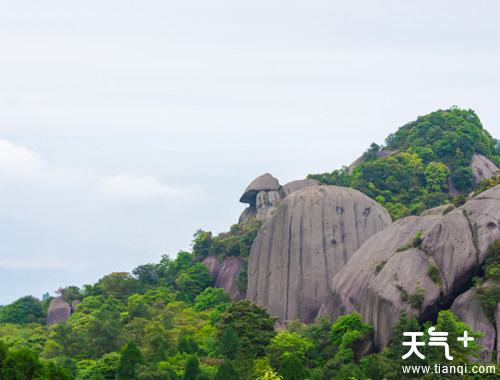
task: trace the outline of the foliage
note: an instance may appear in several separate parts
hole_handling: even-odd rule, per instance
[[[312,349],[313,345],[310,341],[305,339],[295,332],[290,334],[288,331],[283,331],[272,338],[266,349],[266,353],[270,360],[270,365],[276,369],[280,368],[283,361],[291,355],[294,355],[299,361],[303,360],[310,349]],[[279,372],[286,378],[287,378],[280,370]]]
[[[414,121],[403,126],[387,137],[385,147],[374,144],[365,152],[360,163],[350,172],[347,167],[328,173],[311,175],[307,177],[319,180],[321,184],[328,184],[355,188],[378,202],[386,208],[394,220],[411,214],[417,214],[426,209],[450,202],[452,198],[447,194],[448,188],[447,182],[449,178],[458,191],[469,193],[474,185],[472,171],[469,166],[473,154],[481,154],[500,165],[500,154],[497,143],[484,128],[473,110],[462,110],[456,107],[446,110],[440,110],[418,118]],[[483,180],[479,187],[486,188],[491,183]],[[378,155],[381,150],[387,154]]]
[[[271,317],[265,308],[252,303],[248,300],[241,300],[233,303],[220,315],[220,319],[216,326],[217,328],[217,335],[220,337],[228,326],[231,326],[237,334],[240,341],[240,352],[244,352],[247,357],[253,357],[264,356],[265,352],[265,348],[276,334],[274,328],[274,324],[277,318]]]
[[[199,361],[197,356],[195,355],[190,355],[186,362],[184,374],[182,379],[185,380],[196,380],[200,372]]]
[[[20,298],[14,302],[1,308],[0,311],[0,323],[24,323],[42,321],[42,309],[41,302],[37,299],[31,296],[26,296]]]
[[[438,287],[439,288],[441,288],[441,284],[440,281],[438,268],[434,265],[430,264],[427,270],[427,273],[431,279]]]
[[[239,373],[235,367],[232,361],[228,359],[226,359],[219,367],[216,375],[214,379],[215,380],[240,380],[241,378]]]
[[[116,373],[116,380],[131,380],[136,378],[136,366],[140,364],[145,364],[142,354],[137,347],[134,341],[130,341],[128,344],[123,347],[120,353],[120,358],[118,366]]]
[[[228,303],[230,300],[229,296],[223,291],[225,289],[208,287],[195,298],[195,310],[199,312],[204,310],[211,309],[217,306],[222,303]]]
[[[300,359],[293,353],[286,356],[282,362],[279,368],[278,372],[284,379],[291,380],[304,380],[308,378],[309,372]]]

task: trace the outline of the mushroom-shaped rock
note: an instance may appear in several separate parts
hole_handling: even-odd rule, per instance
[[[247,298],[259,304],[267,307],[270,313],[284,320],[288,320],[298,317],[306,322],[313,321],[319,308],[328,295],[332,278],[345,264],[356,250],[368,239],[391,223],[391,218],[383,207],[357,190],[334,186],[312,186],[295,192],[286,197],[275,214],[268,219],[260,229],[251,251],[248,267],[248,285]]]
[[[63,297],[57,297],[52,299],[49,305],[47,313],[47,325],[50,326],[58,323],[62,321],[63,322],[67,321],[70,316],[71,312],[71,307]]]
[[[240,202],[244,203],[248,203],[254,206],[256,205],[256,200],[257,194],[261,191],[275,191],[280,190],[281,187],[278,180],[270,174],[266,173],[258,177],[251,182],[245,190],[243,194],[240,199]]]

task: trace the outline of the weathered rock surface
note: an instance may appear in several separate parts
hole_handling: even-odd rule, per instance
[[[428,209],[423,211],[420,215],[420,216],[437,215],[442,215],[444,211],[450,208],[450,209],[454,209],[455,207],[451,204],[447,204],[443,205]]]
[[[247,298],[268,308],[268,312],[286,321],[297,316],[308,323],[314,319],[320,306],[325,300],[328,294],[332,278],[345,264],[362,243],[391,223],[391,218],[385,209],[374,201],[356,190],[334,186],[312,186],[295,192],[286,197],[275,214],[268,219],[261,228],[254,243],[249,259]]]
[[[256,217],[260,219],[265,219],[269,217],[272,213],[279,205],[281,201],[281,197],[279,191],[260,191],[256,197]]]
[[[285,197],[291,194],[292,193],[302,189],[306,187],[314,186],[318,186],[319,185],[319,181],[312,179],[306,179],[302,180],[298,180],[290,182],[284,185],[281,190],[284,196]]]
[[[500,185],[482,193],[459,208],[450,212],[444,216],[432,215],[421,217],[408,217],[398,221],[370,239],[359,249],[333,279],[330,296],[325,304],[321,307],[320,314],[330,315],[334,319],[341,315],[354,312],[360,313],[366,323],[370,323],[374,328],[374,341],[376,350],[380,350],[387,345],[391,337],[392,326],[398,319],[401,312],[406,311],[425,320],[436,311],[440,302],[451,303],[463,290],[470,281],[475,272],[486,260],[488,245],[500,238]],[[425,289],[422,304],[417,309],[401,299],[402,289],[409,295],[418,292],[417,286]],[[422,231],[420,248],[396,253],[397,248],[405,246],[415,237],[417,231]],[[437,267],[441,291],[437,287],[426,272],[431,264]],[[383,266],[377,275],[375,270],[378,265]]]
[[[242,265],[241,260],[238,256],[233,258],[228,257],[224,258],[220,263],[216,256],[207,256],[202,262],[208,269],[213,279],[213,287],[219,288],[223,288],[226,293],[230,293],[236,298],[240,299],[245,298],[245,295],[236,289],[236,282],[237,278]]]
[[[57,297],[52,299],[49,306],[47,313],[47,325],[50,326],[58,323],[67,321],[70,316],[71,312],[71,307],[63,297]]]
[[[473,154],[470,166],[473,170],[474,178],[475,183],[477,183],[483,178],[490,178],[497,174],[498,168],[495,164],[492,163],[489,159],[484,156],[480,154]]]
[[[73,314],[76,310],[76,306],[82,302],[83,301],[77,300],[73,300],[71,306],[71,311]]]
[[[409,304],[401,299],[402,289],[408,294],[416,293],[416,286],[428,287],[430,292],[425,292],[423,306],[426,310],[430,308],[429,295],[439,293],[435,284],[429,282],[428,276],[424,273],[411,273],[420,266],[426,271],[429,265],[427,259],[423,253],[415,249],[411,249],[401,252],[395,252],[400,248],[409,245],[418,232],[430,227],[440,219],[436,214],[425,217],[410,216],[397,221],[365,242],[333,279],[332,290],[326,302],[319,311],[319,315],[329,315],[334,320],[340,316],[356,312],[363,315],[365,322],[374,325],[375,343],[378,350],[388,342],[393,324],[398,320],[401,312],[406,311],[411,315],[418,315],[417,311],[411,308]],[[415,282],[425,280],[425,284]],[[379,269],[377,274],[377,265]]]
[[[471,289],[467,291],[455,299],[450,309],[459,319],[465,323],[470,325],[473,330],[482,332],[485,336],[481,338],[477,339],[477,343],[483,346],[483,350],[480,354],[480,362],[490,362],[492,359],[492,354],[496,347],[496,328],[488,319],[481,304],[476,295],[476,291]]]

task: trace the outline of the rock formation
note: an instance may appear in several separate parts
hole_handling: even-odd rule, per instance
[[[71,312],[71,307],[63,297],[57,297],[52,299],[49,306],[47,313],[47,325],[50,326],[58,323],[67,321],[70,316]]]
[[[477,343],[483,346],[482,352],[480,354],[480,362],[490,362],[492,359],[492,354],[495,349],[498,349],[496,338],[497,334],[497,328],[488,318],[480,301],[477,297],[475,290],[470,289],[455,299],[450,309],[460,320],[470,325],[473,330],[482,332],[485,336],[481,338],[477,339]],[[497,315],[497,324],[500,322]],[[487,282],[485,286],[489,285]]]
[[[235,298],[240,299],[245,297],[245,295],[236,289],[236,281],[242,265],[240,257],[236,257],[232,258],[228,257],[224,258],[220,263],[216,256],[207,256],[201,263],[208,268],[209,272],[213,279],[213,287],[219,288],[223,288],[226,293],[232,294]]]
[[[391,223],[391,218],[385,209],[374,201],[356,190],[334,186],[312,186],[293,192],[284,199],[276,213],[269,218],[261,228],[253,245],[249,259],[247,298],[268,308],[269,312],[285,321],[297,317],[308,323],[314,319],[320,306],[325,300],[328,294],[332,278],[345,264],[356,250],[369,238],[386,227]]]
[[[376,350],[380,350],[390,342],[392,325],[397,322],[401,313],[405,311],[424,320],[429,318],[437,312],[440,303],[449,304],[459,295],[470,282],[474,274],[486,259],[488,245],[500,238],[500,185],[479,194],[462,206],[442,216],[436,215],[403,218],[371,238],[353,255],[351,259],[339,272],[332,281],[330,294],[327,301],[321,308],[319,313],[329,315],[334,319],[341,315],[354,312],[361,313],[365,322],[374,326],[374,341]],[[435,266],[435,275],[431,279],[430,270],[431,265]],[[415,239],[420,230],[421,234],[420,239]],[[421,297],[421,302],[411,302]],[[408,249],[397,252],[402,247]]]
[[[240,202],[249,204],[249,206],[244,210],[239,219],[239,223],[243,222],[251,218],[266,219],[276,210],[283,198],[294,192],[306,187],[319,185],[318,181],[311,179],[293,181],[283,186],[280,185],[278,180],[268,173],[254,179],[246,189],[240,199]]]
[[[482,155],[478,154],[473,154],[470,166],[473,170],[474,178],[475,183],[477,183],[483,178],[490,178],[497,174],[498,169],[495,164],[492,163],[489,159]]]

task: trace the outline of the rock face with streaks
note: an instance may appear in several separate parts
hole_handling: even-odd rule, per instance
[[[65,322],[69,319],[71,312],[71,307],[63,297],[57,297],[52,299],[49,306],[47,313],[47,325],[50,326],[56,324],[60,322]]]
[[[476,290],[470,289],[455,299],[450,309],[460,320],[470,325],[473,330],[482,332],[485,336],[477,340],[477,343],[483,346],[479,360],[482,362],[490,362],[492,359],[493,350],[497,349],[497,340],[496,342],[497,331],[496,327],[488,318],[480,301],[477,297]],[[487,287],[490,285],[487,281],[483,286]],[[497,317],[497,323],[500,322]]]
[[[474,182],[477,183],[483,178],[490,178],[497,174],[498,169],[495,164],[494,164],[486,157],[480,154],[473,154],[470,166],[472,168],[474,176]]]
[[[334,319],[341,315],[354,312],[361,313],[365,322],[374,326],[374,339],[375,349],[379,351],[390,342],[392,326],[398,321],[400,313],[405,311],[421,320],[428,319],[437,312],[440,303],[449,304],[469,285],[473,276],[486,259],[488,245],[500,238],[500,185],[480,194],[460,207],[444,215],[430,215],[422,217],[408,217],[399,220],[383,231],[375,235],[359,249],[333,279],[329,296],[319,313],[329,315]],[[415,239],[418,231],[421,235],[419,239]],[[436,274],[431,276],[432,268]]]
[[[248,285],[247,298],[268,308],[269,312],[283,320],[288,320],[298,317],[304,321],[309,322],[315,318],[321,304],[326,300],[333,277],[346,263],[360,246],[372,236],[391,224],[391,218],[385,209],[374,201],[356,190],[334,186],[312,186],[293,192],[285,198],[275,214],[270,217],[261,228],[253,245],[249,259],[248,270]]]
[[[226,293],[232,294],[235,298],[240,299],[245,298],[245,294],[237,290],[236,281],[240,270],[242,266],[241,259],[237,257],[232,258],[228,257],[224,258],[220,263],[216,256],[207,256],[201,263],[208,268],[209,272],[213,279],[213,287],[219,288],[223,288]]]

